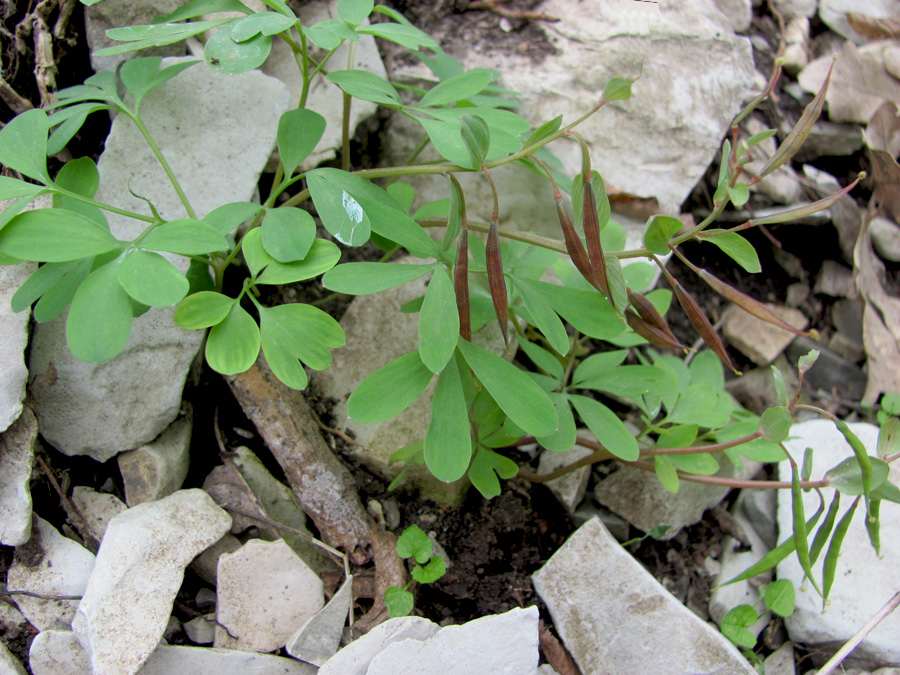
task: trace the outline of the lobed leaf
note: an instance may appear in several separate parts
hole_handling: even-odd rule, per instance
[[[472,483],[484,497],[489,499],[499,495],[502,490],[497,476],[507,479],[514,477],[518,472],[518,466],[511,460],[487,448],[479,448],[477,453],[468,472],[469,477]]]
[[[348,415],[353,419],[364,424],[374,424],[392,418],[407,408],[422,393],[433,377],[433,373],[423,364],[417,351],[405,355],[387,364],[366,377],[357,387],[348,400]]]
[[[253,365],[259,355],[260,345],[260,333],[256,321],[238,303],[234,303],[225,318],[211,328],[207,338],[205,354],[210,367],[217,372],[227,375],[244,372]]]
[[[132,305],[127,294],[118,281],[116,263],[109,263],[93,271],[80,285],[73,298],[66,323],[66,336],[68,345],[73,354],[83,361],[94,363],[104,362],[118,355],[126,345],[130,336],[133,316]]]
[[[308,380],[303,364],[317,370],[323,370],[332,364],[332,357],[329,348],[337,348],[345,345],[345,336],[340,326],[330,315],[310,305],[299,303],[292,303],[269,308],[259,307],[261,346],[267,362],[275,375],[288,386],[300,390],[306,387]]]
[[[472,455],[472,445],[468,410],[457,364],[453,359],[439,375],[431,409],[431,420],[425,436],[424,445],[425,463],[431,473],[439,480],[450,482],[458,480],[466,473]]]
[[[414,524],[406,528],[397,539],[396,548],[397,553],[400,558],[414,558],[418,564],[424,564],[431,559],[433,546],[431,541],[427,534],[416,525]]]

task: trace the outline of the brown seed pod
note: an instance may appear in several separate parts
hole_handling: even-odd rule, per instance
[[[468,280],[468,230],[466,220],[462,220],[462,228],[458,237],[456,259],[454,271],[454,286],[460,326],[460,336],[467,341],[471,341],[471,330],[470,307]]]
[[[508,307],[507,290],[503,273],[499,237],[499,225],[498,220],[492,219],[486,243],[486,265],[489,287],[497,319],[506,344],[508,345],[508,332],[507,328],[508,318]]]
[[[687,352],[688,348],[680,343],[673,335],[671,336],[645,320],[630,309],[626,309],[624,313],[627,324],[639,335],[655,346],[661,348],[681,349]]]
[[[628,297],[631,304],[636,310],[641,319],[652,327],[665,334],[673,344],[686,349],[679,342],[666,321],[659,313],[650,301],[642,294],[628,289]]]
[[[682,308],[695,329],[706,344],[733,372],[740,375],[727,353],[725,346],[714,327],[693,296],[686,291],[677,280],[667,275],[668,280],[673,289]]]
[[[584,178],[582,218],[588,254],[592,269],[601,290],[612,301],[610,293],[605,260],[600,238],[599,218],[597,212],[596,198],[593,189],[593,183],[590,172]]]

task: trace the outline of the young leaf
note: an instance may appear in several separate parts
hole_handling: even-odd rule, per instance
[[[390,586],[385,592],[384,599],[390,618],[397,618],[407,616],[412,612],[414,605],[414,596],[410,591],[394,586]]]
[[[274,374],[288,386],[299,390],[305,388],[308,382],[303,363],[316,370],[323,370],[331,365],[332,357],[329,349],[345,345],[345,336],[340,326],[330,315],[310,305],[299,303],[292,303],[269,308],[259,308],[261,347],[268,363]]]
[[[748,272],[754,274],[761,272],[761,266],[755,248],[743,237],[739,234],[718,229],[705,230],[700,236],[703,241],[714,244]]]
[[[464,340],[459,340],[459,349],[468,364],[499,406],[513,422],[526,432],[535,436],[547,436],[555,432],[557,416],[555,407],[546,394],[525,373],[503,359],[480,347]]]
[[[233,22],[231,37],[236,43],[243,43],[260,34],[270,37],[290,29],[297,23],[297,19],[280,13],[272,12],[259,12]]]
[[[767,409],[763,412],[759,422],[759,431],[764,439],[776,443],[783,442],[787,437],[790,431],[791,425],[791,415],[787,408],[778,406]]]
[[[428,286],[419,319],[418,328],[419,353],[423,363],[434,373],[440,373],[453,355],[459,336],[460,326],[458,313],[456,309],[456,298],[452,283],[443,267],[437,267]]]
[[[175,253],[182,255],[200,255],[227,249],[228,245],[223,236],[212,226],[202,221],[187,219],[181,219],[162,224],[151,231],[136,244],[142,248],[151,250]]]
[[[326,121],[322,116],[314,111],[304,108],[296,108],[283,113],[279,121],[277,136],[277,146],[284,169],[285,177],[290,177],[301,163],[306,159],[316,146],[324,133],[326,126]]]
[[[671,493],[677,494],[679,487],[679,478],[675,466],[670,457],[663,455],[658,455],[654,457],[654,466],[655,472],[662,485]]]
[[[536,129],[531,134],[525,142],[523,147],[528,147],[541,141],[558,131],[562,123],[562,114],[543,124]]]
[[[596,291],[562,286],[536,281],[517,279],[517,285],[526,286],[533,292],[545,298],[557,313],[577,330],[595,339],[610,339],[623,333],[624,326],[615,313],[610,303],[606,302]]]
[[[452,360],[440,374],[435,391],[431,412],[431,422],[425,435],[424,448],[425,463],[432,474],[439,480],[447,482],[456,481],[464,475],[469,465],[472,452],[471,434],[467,406],[456,361]]]
[[[125,255],[118,267],[118,280],[127,293],[137,301],[152,307],[167,307],[179,303],[189,291],[189,283],[183,274],[169,261],[158,254],[139,250],[134,250]]]
[[[326,78],[339,87],[348,94],[357,98],[388,106],[401,106],[402,102],[395,88],[386,80],[371,72],[360,70],[343,70],[331,72]]]
[[[443,557],[436,556],[423,566],[415,566],[411,573],[412,577],[419,583],[424,584],[429,583],[433,583],[442,577],[446,572],[446,564]]]
[[[488,86],[493,78],[493,72],[487,69],[476,69],[450,78],[441,82],[425,94],[417,105],[418,107],[437,106],[450,104],[460,100],[466,99],[473,95],[478,93]]]
[[[235,230],[239,225],[256,216],[261,208],[260,204],[255,204],[248,202],[233,202],[216,208],[203,217],[202,221],[211,226],[224,236],[229,234]]]
[[[684,223],[675,217],[663,215],[654,215],[649,218],[645,225],[643,240],[644,245],[648,250],[657,255],[667,255],[669,252],[668,243],[674,234],[683,229]]]
[[[8,122],[0,132],[0,164],[47,185],[51,183],[46,164],[47,136],[49,129],[49,121],[45,111],[35,108],[21,113]]]
[[[225,375],[241,373],[251,367],[258,357],[260,346],[260,334],[256,321],[236,302],[224,320],[212,327],[208,335],[205,353],[207,361],[212,369]]]
[[[361,23],[370,15],[374,7],[374,0],[340,0],[337,4],[337,9],[338,15],[341,20],[354,25]]]
[[[478,451],[469,470],[468,475],[472,483],[485,498],[489,499],[499,495],[501,491],[498,475],[502,478],[507,479],[514,477],[518,472],[518,466],[511,460],[491,450],[481,447]]]
[[[884,459],[900,451],[900,419],[893,417],[888,417],[880,428],[877,443],[877,455],[880,459]]]
[[[432,543],[427,534],[423,531],[417,525],[413,524],[406,528],[397,539],[396,550],[399,557],[404,558],[414,558],[418,564],[424,564],[430,560],[432,556]]]
[[[607,82],[603,90],[601,98],[602,102],[610,102],[630,99],[631,95],[631,86],[635,80],[626,78],[616,77],[612,77]]]
[[[618,416],[602,403],[581,395],[570,395],[570,400],[588,428],[605,448],[615,456],[626,461],[635,461],[639,458],[640,452],[636,439]]]
[[[490,144],[490,131],[486,122],[479,116],[466,114],[460,117],[461,137],[466,148],[473,168],[480,169],[484,163]]]
[[[290,263],[302,260],[307,256],[315,240],[316,226],[314,219],[310,214],[302,209],[294,207],[282,207],[268,210],[261,225],[261,243],[268,254],[277,261],[283,263]]]
[[[107,30],[106,34],[108,38],[126,43],[94,51],[94,56],[110,56],[153,47],[177,43],[185,39],[230,22],[231,18],[192,22],[188,23],[166,23],[118,28]]]
[[[93,221],[78,213],[62,209],[46,208],[27,211],[16,216],[0,231],[0,251],[15,258],[43,262],[65,262],[110,252],[119,248],[119,242],[106,230]]]
[[[747,629],[759,619],[757,611],[751,606],[744,604],[734,608],[723,616],[720,626],[721,633],[737,646],[752,649],[756,644],[756,636]]]
[[[223,321],[230,312],[236,300],[220,293],[209,291],[203,291],[186,297],[175,310],[174,320],[177,325],[189,329],[204,329],[215,325]]]
[[[362,381],[348,399],[348,415],[353,419],[364,424],[374,424],[392,418],[407,408],[422,393],[434,375],[422,362],[417,351],[398,358],[372,373]]]
[[[252,38],[241,41],[237,41],[233,36],[234,29],[240,26],[239,19],[221,28],[207,41],[204,50],[204,58],[207,65],[218,72],[229,74],[236,74],[250,71],[262,65],[268,57],[272,46],[272,38],[268,36],[259,34]]]
[[[771,366],[776,394],[776,395],[779,406],[787,407],[789,403],[784,378],[777,366],[773,365]]]
[[[323,276],[322,283],[328,290],[355,295],[363,295],[375,293],[402,285],[423,276],[435,268],[435,264],[423,265],[388,263],[346,263],[335,267]]]
[[[116,263],[110,263],[93,271],[78,288],[72,301],[66,323],[66,335],[69,348],[78,359],[93,363],[104,362],[118,355],[128,342],[133,316],[132,306],[127,294],[118,281]]]

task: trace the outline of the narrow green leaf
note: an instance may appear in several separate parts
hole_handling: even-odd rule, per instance
[[[762,270],[755,248],[744,237],[737,233],[724,231],[719,229],[711,229],[703,232],[702,241],[714,244],[727,255],[740,265],[749,273],[758,273]]]
[[[514,279],[526,309],[530,315],[534,326],[544,335],[551,347],[559,353],[564,355],[568,353],[570,348],[569,336],[562,322],[549,302],[541,295],[532,291],[527,285],[518,283],[518,279]]]
[[[437,52],[440,48],[435,40],[422,31],[409,24],[392,23],[384,22],[356,28],[359,34],[370,34],[395,43],[414,51],[418,51],[420,46]],[[376,11],[383,8],[383,6],[377,6]]]
[[[361,70],[342,70],[330,72],[327,78],[350,96],[388,106],[401,106],[402,102],[396,90],[388,81],[373,73]]]
[[[235,303],[234,299],[217,292],[203,291],[186,297],[178,306],[174,314],[174,320],[177,325],[189,329],[201,329],[213,326],[224,320],[229,314]]]
[[[44,110],[35,108],[21,113],[8,122],[4,128],[0,130],[0,164],[45,184],[51,183],[46,164],[47,137],[49,129],[48,117]]]
[[[42,262],[64,262],[106,253],[118,249],[119,243],[109,232],[79,213],[62,209],[48,208],[27,211],[15,216],[0,232],[0,251],[21,260],[32,260]]]
[[[183,255],[199,255],[224,250],[229,246],[225,239],[213,226],[201,221],[189,219],[181,219],[164,223],[154,229],[139,241],[138,245],[142,248],[151,250],[175,253]]]
[[[472,451],[471,436],[468,411],[457,365],[454,361],[447,365],[439,375],[431,410],[431,421],[425,436],[424,447],[425,463],[431,473],[440,480],[447,482],[456,481],[465,474],[470,462]]]
[[[555,452],[563,452],[569,450],[575,445],[577,438],[577,430],[574,418],[567,395],[550,391],[548,395],[556,408],[557,414],[557,431],[550,435],[536,437],[537,442],[548,450]]]
[[[555,285],[543,282],[517,279],[517,284],[527,286],[530,290],[545,298],[559,315],[580,332],[597,339],[608,339],[618,336],[624,331],[625,325],[619,319],[608,301],[596,291]]]
[[[660,215],[654,215],[649,218],[645,226],[643,237],[643,241],[644,245],[648,250],[657,255],[667,255],[669,252],[668,243],[673,235],[683,229],[684,225],[682,221],[672,216]]]
[[[10,302],[10,306],[13,312],[20,312],[26,309],[36,301],[65,275],[73,269],[78,263],[76,260],[62,263],[48,263],[41,266],[23,283],[13,296]]]
[[[537,436],[547,436],[556,432],[557,410],[547,395],[522,371],[503,359],[480,347],[464,340],[459,339],[459,348],[463,356],[478,378],[500,407],[512,421],[527,433]]]
[[[422,362],[417,351],[405,355],[391,362],[374,372],[364,379],[348,399],[348,413],[351,418],[363,424],[374,424],[392,418],[407,408],[422,393],[434,375]]]
[[[60,315],[71,302],[80,286],[90,273],[93,259],[87,258],[76,262],[63,276],[46,291],[34,307],[33,313],[34,319],[40,323],[48,322]],[[41,269],[49,265],[53,265],[57,263],[46,263]]]
[[[780,406],[776,406],[765,410],[760,418],[758,431],[762,434],[762,438],[770,442],[779,443],[783,442],[788,436],[791,426],[791,414],[787,408]]]
[[[208,335],[205,353],[207,361],[214,371],[227,375],[241,373],[250,368],[257,359],[260,348],[260,337],[259,328],[252,316],[237,303],[234,303],[224,320],[212,327]]]
[[[24,197],[32,199],[47,188],[29,183],[7,176],[0,176],[0,200],[9,200]]]
[[[527,139],[523,147],[528,147],[548,137],[557,131],[558,131],[562,123],[562,115],[560,115],[555,118],[539,126]]]
[[[784,617],[790,616],[794,610],[796,594],[793,584],[789,579],[779,579],[767,585],[765,591],[764,600],[769,610],[778,615]]]
[[[880,518],[879,513],[880,511],[881,499],[873,497],[870,499],[866,523],[866,527],[870,542],[875,552],[876,557],[880,557]]]
[[[481,117],[466,114],[460,117],[461,137],[469,155],[473,168],[480,169],[486,158],[490,144],[490,131],[487,124]]]
[[[623,349],[597,353],[593,354],[582,361],[576,368],[573,374],[572,379],[573,384],[579,385],[588,380],[599,377],[604,374],[614,369],[622,363],[628,355],[628,351]]]
[[[655,472],[662,485],[670,492],[674,494],[678,494],[679,484],[679,478],[675,466],[670,457],[663,455],[658,455],[654,457],[654,466]]]
[[[787,407],[789,404],[786,387],[783,375],[776,365],[771,366],[778,405],[782,407]]]
[[[314,149],[320,140],[326,128],[326,121],[322,116],[314,111],[304,108],[296,108],[283,113],[279,121],[277,136],[277,145],[282,162],[285,168],[285,177],[290,177]]]
[[[493,72],[487,69],[476,69],[447,79],[441,82],[426,93],[417,105],[421,107],[446,105],[465,99],[480,92],[489,85],[493,77]]]
[[[316,225],[312,216],[302,209],[294,207],[282,207],[268,210],[261,225],[261,242],[267,253],[277,261],[283,263],[290,263],[302,260],[307,256],[315,240],[316,230]]]
[[[648,394],[661,394],[665,392],[668,381],[664,371],[654,366],[638,366],[621,366],[604,371],[592,377],[581,380],[578,385],[581,388],[591,389],[629,398],[635,398]]]
[[[69,348],[76,357],[84,361],[95,363],[107,361],[120,353],[127,343],[130,336],[133,315],[131,302],[118,281],[116,263],[109,263],[91,273],[79,287],[73,299],[66,323],[66,335]]]
[[[420,314],[418,326],[418,338],[419,352],[423,363],[434,373],[440,373],[453,355],[458,341],[460,324],[458,312],[456,310],[456,298],[452,282],[443,267],[437,267],[428,286]]]
[[[639,458],[640,452],[636,439],[618,416],[602,403],[581,395],[570,395],[570,400],[578,413],[588,428],[605,448],[615,456],[626,461],[635,461]]]
[[[523,352],[533,361],[536,366],[561,383],[564,376],[564,369],[558,358],[543,348],[519,335],[517,338],[519,345]]]
[[[118,267],[118,276],[119,282],[128,294],[137,301],[152,307],[167,307],[179,303],[189,291],[189,283],[183,274],[169,261],[158,254],[139,250],[134,250],[125,255]]]
[[[221,28],[210,38],[206,42],[204,50],[204,59],[208,67],[221,73],[230,74],[237,74],[256,69],[264,63],[270,54],[272,45],[272,37],[260,34],[247,40],[237,41],[233,38],[233,31],[239,24],[238,20]]]
[[[406,214],[389,205],[360,196],[359,200],[370,220],[370,226],[372,231],[385,238],[402,246],[414,256],[422,258],[439,257],[441,250],[440,243],[431,238],[424,229]]]
[[[363,295],[375,293],[402,285],[419,278],[435,268],[435,264],[425,265],[420,265],[389,263],[345,263],[332,269],[323,276],[322,283],[328,290],[355,295]]]

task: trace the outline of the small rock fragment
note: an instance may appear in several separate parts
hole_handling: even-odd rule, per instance
[[[155,649],[168,623],[174,599],[182,583],[185,567],[197,554],[220,538],[230,527],[230,518],[201,489],[180,490],[161,500],[138,505],[114,517],[109,524],[97,555],[96,563],[72,625],[79,640],[89,654],[94,674],[101,675],[136,672]]]
[[[818,0],[775,0],[775,5],[778,10],[786,16],[792,15],[810,17],[814,16],[817,10]]]
[[[439,631],[441,627],[425,618],[410,616],[390,619],[380,624],[339,651],[319,669],[319,675],[365,675],[373,658],[380,653],[389,645],[396,642],[410,640],[426,640]]]
[[[792,643],[788,642],[767,657],[764,662],[764,675],[796,675],[796,669],[794,657],[794,648]]]
[[[785,43],[785,48],[783,56],[783,67],[786,72],[795,76],[808,64],[809,20],[806,16],[793,16],[787,20],[784,37]]]
[[[585,466],[545,483],[569,513],[573,512],[578,504],[583,499],[590,475],[591,466]],[[543,451],[540,456],[537,473],[546,474],[573,463],[591,454],[592,450],[579,446],[575,446],[564,452]]]
[[[584,675],[632,675],[668,675],[672,673],[751,675],[755,672],[732,644],[678,601],[618,544],[597,519],[580,527],[533,577],[534,587],[548,608],[560,637]]]
[[[26,671],[22,665],[10,651],[3,642],[0,642],[0,672],[4,675],[26,675]]]
[[[882,216],[876,216],[869,222],[869,229],[873,246],[878,254],[884,259],[894,262],[900,262],[900,227],[890,219]]]
[[[35,515],[29,542],[17,547],[15,557],[8,573],[7,583],[10,590],[23,590],[46,596],[79,596],[83,594],[95,564],[94,555],[74,541],[63,536],[48,522]],[[17,604],[22,612],[38,630],[55,629],[68,629],[75,615],[78,600],[61,600],[20,595],[15,597]]]
[[[444,627],[425,641],[407,640],[392,643],[372,660],[365,675],[416,675],[424,671],[452,675],[468,675],[472,673],[490,673],[498,675],[536,675],[539,658],[538,647],[538,634],[539,614],[537,607],[531,606],[523,609],[517,608],[503,614],[483,617],[461,625]]]
[[[29,408],[24,408],[19,418],[8,428],[0,434],[0,483],[0,544],[8,546],[17,546],[28,541],[31,535],[32,519],[32,501],[30,489],[30,482],[34,459],[34,449],[38,432],[37,420]]]
[[[733,346],[759,365],[769,365],[795,338],[794,334],[761,320],[756,317],[741,310],[736,305],[730,305],[723,314],[723,335]],[[790,325],[802,330],[808,325],[808,320],[801,312],[795,309],[766,303],[767,307]]]
[[[742,493],[739,507],[744,516],[752,525],[753,529],[762,539],[769,548],[774,548],[777,544],[777,524],[776,519],[777,495],[775,490],[746,490]]]
[[[321,579],[281,540],[270,542],[251,540],[235,553],[222,555],[219,561],[217,589],[217,616],[219,624],[216,628],[215,647],[263,652],[271,652],[284,646],[294,633],[324,605],[324,589]]]
[[[734,32],[738,33],[746,31],[750,25],[752,17],[752,6],[750,0],[714,0],[715,4],[718,8],[725,16],[729,25]]]
[[[84,486],[75,486],[71,498],[73,503],[85,518],[89,534],[97,540],[101,542],[107,526],[111,519],[127,509],[127,505],[114,495],[102,492],[98,492]]]
[[[850,296],[855,290],[853,279],[853,272],[848,268],[833,260],[824,260],[817,276],[815,285],[813,289],[815,293],[826,295],[837,298]]]
[[[321,666],[337,652],[344,626],[347,620],[352,602],[352,574],[323,608],[307,621],[286,643],[286,651],[292,656],[305,662]]]
[[[125,489],[126,502],[131,506],[163,498],[173,493],[181,487],[189,469],[192,426],[191,414],[176,420],[154,440],[133,450],[119,454],[117,458]]]
[[[202,610],[213,609],[215,608],[217,601],[217,597],[215,591],[209,588],[201,588],[198,592],[195,598],[195,602],[198,608]]]
[[[206,549],[191,562],[191,569],[206,582],[215,585],[217,580],[217,571],[219,558],[225,553],[233,553],[241,548],[241,543],[237,538],[230,534],[225,534],[223,537]]]
[[[201,645],[210,644],[214,642],[216,617],[215,613],[197,617],[183,624],[183,628],[187,636],[193,643]]]

